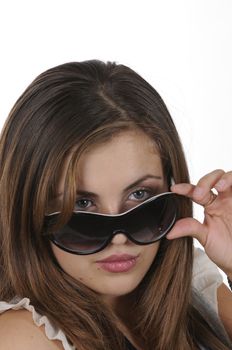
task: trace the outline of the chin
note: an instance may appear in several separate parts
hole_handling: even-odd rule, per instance
[[[130,280],[127,275],[127,278],[121,278],[121,280],[120,281],[115,279],[115,281],[111,281],[108,283],[102,283],[102,286],[100,290],[98,290],[98,293],[104,295],[102,294],[114,297],[119,297],[127,294],[131,292],[137,287],[140,282],[141,281],[136,279]]]

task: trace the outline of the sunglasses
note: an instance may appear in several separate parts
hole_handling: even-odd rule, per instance
[[[120,214],[112,215],[91,212],[79,211],[74,211],[69,221],[61,228],[54,232],[51,231],[61,212],[55,212],[45,216],[45,233],[48,239],[61,249],[72,254],[85,255],[97,253],[105,248],[111,241],[114,236],[119,233],[123,233],[131,241],[139,245],[146,245],[156,242],[165,236],[172,228],[177,218],[178,202],[180,195],[170,192],[166,192],[149,198],[142,203]]]

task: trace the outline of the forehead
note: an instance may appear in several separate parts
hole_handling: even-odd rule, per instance
[[[125,130],[113,136],[110,140],[97,144],[93,145],[83,152],[78,160],[77,167],[75,171],[75,178],[77,186],[95,192],[100,187],[107,191],[119,184],[126,185],[149,173],[158,176],[163,177],[162,163],[156,143],[146,134],[142,131],[136,129],[132,130]],[[68,165],[73,155],[72,151],[64,161],[62,172],[58,186],[58,193],[63,192]]]
[[[78,176],[79,181],[83,175],[90,177],[103,176],[106,174],[118,177],[125,173],[130,174],[147,171],[157,171],[161,176],[162,170],[162,163],[157,146],[153,140],[142,131],[134,130],[124,131],[118,134],[108,141],[103,144],[96,145],[84,153],[80,158],[78,164]]]
[[[95,157],[100,154],[109,153],[117,150],[118,152],[123,151],[140,153],[140,150],[147,153],[149,152],[152,154],[159,154],[158,147],[154,140],[144,132],[139,129],[131,129],[127,130],[123,130],[114,135],[110,136],[112,137],[106,141],[101,143],[94,144],[90,147],[83,153],[82,158],[87,158]]]

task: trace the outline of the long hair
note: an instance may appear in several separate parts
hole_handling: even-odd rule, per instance
[[[58,264],[47,241],[43,235],[44,218],[48,204],[55,194],[62,167],[67,158],[71,154],[65,181],[65,188],[61,218],[58,225],[62,225],[71,215],[75,200],[76,187],[75,174],[81,154],[93,146],[106,142],[123,130],[138,128],[147,134],[158,147],[164,170],[168,183],[172,177],[176,183],[189,181],[189,176],[182,146],[174,124],[165,104],[155,89],[133,70],[123,65],[112,62],[105,63],[97,60],[67,63],[48,70],[37,77],[19,98],[12,109],[3,129],[0,144],[0,254],[1,274],[0,299],[8,301],[15,296],[29,297],[38,312],[47,316],[54,325],[62,329],[71,343],[79,350],[125,350],[125,342],[123,334],[117,326],[119,319],[101,300],[98,294],[64,272]],[[218,336],[194,305],[191,283],[192,275],[193,243],[190,237],[172,241],[162,240],[157,256],[143,280],[131,294],[133,305],[131,312],[131,332],[145,350],[165,350],[169,349],[188,350],[198,349],[198,344],[206,345],[211,349],[224,350],[230,348]],[[187,199],[184,204],[179,205],[179,217],[192,216],[192,204]]]

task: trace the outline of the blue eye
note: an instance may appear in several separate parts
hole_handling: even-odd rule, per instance
[[[78,200],[77,200],[75,204],[75,209],[85,209],[89,207],[88,204],[90,202],[92,202],[88,199],[83,199],[85,198]]]
[[[135,199],[140,200],[147,199],[149,195],[150,192],[146,190],[142,189],[138,189],[138,190],[132,193],[132,195],[136,195],[135,194],[137,195],[134,197],[138,197]]]
[[[152,195],[154,195],[154,191],[147,189],[143,189],[141,188],[131,193],[128,198],[133,201],[143,201],[147,199]],[[81,199],[77,199],[75,205],[74,210],[79,211],[77,210],[81,210],[90,209],[94,204],[94,202],[92,200],[85,198],[79,198]]]

